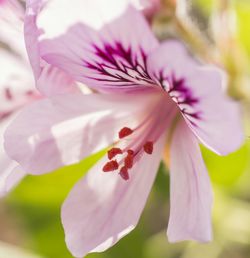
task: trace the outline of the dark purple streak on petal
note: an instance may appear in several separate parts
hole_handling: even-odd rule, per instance
[[[199,104],[199,99],[194,96],[192,91],[191,91],[190,87],[187,86],[185,78],[176,78],[175,74],[173,72],[172,75],[168,77],[164,76],[163,70],[159,73],[158,80],[163,89],[168,92],[168,93],[173,100],[177,103],[180,108],[182,113],[190,118],[192,118],[193,119],[189,121],[195,126],[196,126],[196,124],[194,120],[199,120],[202,118],[201,111],[197,111],[196,109],[198,102]]]
[[[92,44],[94,53],[101,61],[87,61],[83,60],[85,67],[97,72],[97,75],[102,75],[103,77],[94,76],[90,78],[98,81],[102,81],[107,84],[119,87],[120,86],[127,86],[150,85],[154,84],[153,80],[149,76],[146,65],[146,55],[142,48],[140,50],[138,53],[133,53],[131,46],[126,48],[119,42],[114,42],[114,44],[112,45],[104,42],[102,47]]]

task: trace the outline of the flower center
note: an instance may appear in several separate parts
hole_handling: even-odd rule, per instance
[[[136,160],[138,159],[138,154],[142,155],[144,153],[143,152],[149,155],[153,154],[153,148],[154,142],[152,141],[144,141],[143,143],[136,147],[134,144],[133,149],[132,149],[130,145],[122,149],[123,148],[115,147],[111,148],[107,153],[108,158],[110,161],[105,164],[103,168],[103,172],[110,172],[115,171],[119,169],[119,173],[121,177],[125,180],[129,180],[129,175],[128,171],[133,168],[134,165]],[[119,132],[119,139],[123,139],[126,138],[131,135],[131,136],[136,133],[129,127],[123,127]],[[118,156],[120,156],[120,160],[114,159]]]
[[[107,156],[109,160],[103,167],[103,172],[113,172],[118,171],[120,176],[125,180],[129,180],[129,172],[140,159],[145,155],[152,155],[154,151],[154,145],[161,135],[165,132],[177,111],[176,107],[165,93],[158,101],[151,110],[142,121],[139,125],[134,128],[126,127],[121,128],[118,133],[119,139],[118,143],[107,152]]]

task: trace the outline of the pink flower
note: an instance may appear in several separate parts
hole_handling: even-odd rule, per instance
[[[208,242],[211,238],[211,217],[212,194],[208,175],[199,148],[199,141],[218,154],[225,155],[237,149],[243,141],[243,136],[238,106],[226,96],[222,89],[223,77],[220,71],[212,66],[204,66],[193,58],[182,44],[176,41],[157,42],[142,14],[122,0],[75,0],[73,5],[69,0],[50,0],[44,6],[42,1],[28,1],[26,24],[26,43],[32,39],[34,44],[27,44],[29,54],[33,64],[33,69],[38,67],[37,80],[41,77],[43,63],[96,90],[98,93],[85,95],[80,92],[71,92],[39,101],[26,108],[19,115],[6,131],[5,146],[9,155],[20,164],[24,171],[28,171],[33,174],[43,174],[60,167],[81,161],[85,157],[109,146],[107,154],[78,182],[69,195],[62,208],[62,220],[66,235],[66,241],[69,249],[75,257],[81,257],[90,252],[99,252],[107,249],[132,230],[137,224],[154,180],[166,144],[170,153],[169,162],[171,181],[171,206],[168,230],[169,241],[173,242],[190,239]],[[55,92],[52,84],[45,81],[41,86],[48,92]],[[51,23],[47,23],[52,17],[58,17]]]
[[[0,79],[0,152],[1,156],[0,161],[0,167],[2,172],[0,175],[0,195],[4,195],[16,185],[22,177],[26,174],[15,161],[11,160],[5,153],[3,146],[3,134],[7,126],[19,110],[33,101],[42,97],[34,88],[32,74],[28,61],[23,36],[23,24],[25,17],[25,10],[18,0],[0,0],[0,41],[11,50],[4,48],[0,49],[1,78]],[[26,29],[28,36],[25,43],[33,49],[29,53],[31,62],[36,80],[37,88],[45,95],[53,95],[66,93],[72,91],[79,91],[73,79],[58,69],[48,64],[44,60],[40,60],[39,54],[39,50],[36,46],[35,41],[40,32],[36,30],[29,34],[29,28],[34,28],[32,22],[36,20],[34,15],[30,14],[26,18],[27,20],[25,30]],[[151,5],[150,1],[136,3],[137,8],[149,10],[155,9],[155,6]],[[39,87],[45,85],[48,87]]]
[[[24,106],[40,97],[32,86],[33,84],[32,74],[28,62],[24,45],[22,29],[22,25],[24,16],[24,10],[17,0],[2,0],[0,3],[0,42],[7,47],[0,49],[0,65],[1,69],[0,84],[0,171],[0,194],[1,196],[5,194],[10,190],[21,180],[25,173],[16,162],[10,159],[5,153],[3,146],[3,135],[7,126],[14,118],[19,110]]]
[[[25,16],[25,10],[18,0],[0,0],[0,24],[1,28],[0,33],[0,42],[4,45],[0,49],[0,63],[1,67],[0,88],[0,167],[1,171],[0,176],[0,195],[4,195],[15,186],[26,173],[22,170],[20,166],[6,155],[3,146],[3,134],[7,126],[14,118],[20,109],[32,102],[42,97],[34,87],[34,81],[32,77],[32,71],[28,59],[23,34],[23,28]],[[38,86],[45,81],[47,86],[50,82],[53,87],[53,89],[56,88],[55,92],[58,94],[64,93],[65,84],[69,85],[68,82],[72,82],[74,80],[67,78],[69,77],[57,69],[52,69],[43,61],[42,69],[45,67],[39,78]],[[51,92],[47,92],[44,90],[45,94],[50,95]],[[73,89],[77,92],[77,86]],[[40,71],[38,68],[36,70]]]

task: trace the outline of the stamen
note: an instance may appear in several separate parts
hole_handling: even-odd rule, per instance
[[[127,127],[125,127],[121,129],[119,133],[119,138],[121,139],[128,136],[129,135],[133,133],[133,130]]]
[[[112,161],[106,163],[103,168],[103,172],[111,172],[117,169],[118,169],[119,165],[117,161],[116,160],[112,160]]]
[[[124,160],[125,166],[125,167],[130,169],[131,168],[133,167],[133,159],[134,159],[133,155],[129,154],[128,154]]]
[[[125,167],[125,166],[121,168],[120,173],[119,173],[122,178],[127,181],[128,179],[129,181],[129,175],[127,167]]]
[[[131,135],[133,133],[135,134],[133,139],[129,139],[123,142],[126,145],[120,145],[124,148],[117,147],[119,146],[113,147],[107,151],[107,158],[110,160],[104,165],[103,170],[104,172],[119,171],[119,175],[126,181],[130,178],[129,172],[134,166],[141,158],[144,152],[148,154],[153,154],[153,147],[155,140],[155,138],[159,132],[151,127],[149,129],[151,130],[146,131],[147,127],[146,123],[141,126],[136,127],[134,131],[128,127],[123,127],[119,132],[119,137],[121,140],[127,136]],[[157,121],[149,121],[152,122],[158,122],[158,118]],[[150,136],[150,141],[148,140]],[[116,160],[112,159],[116,158]]]
[[[108,153],[108,157],[110,160],[114,158],[116,155],[121,154],[122,154],[122,150],[119,148],[113,148],[109,150]]]
[[[128,152],[127,153],[130,155],[134,155],[134,151],[130,149],[126,151]]]
[[[146,153],[151,155],[153,152],[153,142],[152,141],[148,141],[143,147],[145,152],[146,152]]]

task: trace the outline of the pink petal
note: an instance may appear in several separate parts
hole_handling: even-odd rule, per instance
[[[38,26],[44,31],[39,45],[43,59],[67,73],[76,80],[100,90],[134,90],[138,88],[149,88],[153,82],[148,76],[145,62],[147,54],[159,45],[142,14],[132,7],[128,5],[129,1],[125,0],[118,1],[114,0],[87,0],[83,1],[79,0],[75,1],[73,6],[70,1],[64,0],[54,0],[49,2],[46,6],[40,13],[37,19]],[[52,24],[48,24],[48,20],[55,17],[65,17],[66,14],[67,19],[54,19]],[[67,17],[71,13],[75,14]]]
[[[244,133],[241,116],[240,108],[239,104],[229,98],[222,89],[223,79],[220,71],[213,68],[200,68],[190,81],[195,90],[197,88],[197,95],[200,99],[200,103],[198,103],[197,107],[201,112],[201,120],[197,122],[197,127],[186,118],[186,120],[193,131],[196,134],[203,144],[215,152],[221,155],[226,155],[238,149],[244,143]],[[200,89],[202,84],[206,89]]]
[[[173,136],[170,153],[170,195],[171,199],[170,206],[170,216],[168,228],[168,237],[170,242],[176,242],[186,240],[195,240],[205,242],[211,240],[211,216],[212,194],[208,174],[202,158],[198,143],[192,132],[186,124],[184,120],[181,120],[178,125]]]
[[[3,197],[16,187],[21,180],[26,176],[26,174],[22,169],[21,167],[16,164],[16,162],[10,159],[9,159],[7,155],[3,155],[5,156],[1,156],[0,161],[1,164],[3,162],[8,165],[4,167],[0,164],[1,171],[0,178],[0,197]]]
[[[99,163],[90,170],[86,177],[79,181],[70,193],[62,208],[62,222],[65,230],[66,238],[66,242],[71,253],[76,257],[82,257],[91,252],[101,252],[107,249],[113,245],[132,230],[134,229],[137,224],[145,204],[152,185],[160,162],[165,138],[161,137],[155,146],[155,149],[152,155],[144,155],[141,160],[137,163],[131,171],[131,177],[128,181],[124,181],[117,173],[102,173],[102,166],[107,162],[106,158],[102,159]]]
[[[19,109],[29,102],[39,98],[38,94],[33,88],[32,78],[30,75],[30,70],[28,66],[22,59],[11,53],[6,50],[0,49],[0,57],[1,55],[0,62],[1,71],[0,82],[0,122]]]
[[[118,132],[125,126],[134,127],[147,105],[152,98],[151,94],[134,95],[129,98],[119,95],[111,95],[113,96],[95,94],[85,95],[81,93],[76,93],[55,97],[50,100],[37,101],[23,110],[6,131],[5,140],[5,144],[6,150],[10,157],[20,163],[24,170],[34,174],[46,173],[62,166],[72,164],[80,161],[85,157],[102,149],[108,146],[118,139]]]
[[[16,186],[19,182],[25,175],[24,171],[23,171],[19,168],[17,163],[9,158],[6,154],[3,147],[3,134],[9,121],[11,121],[12,117],[0,123],[0,197],[4,196],[6,194]]]
[[[28,54],[30,61],[34,74],[36,82],[37,89],[43,94],[47,96],[51,96],[59,94],[62,94],[78,90],[73,79],[67,74],[55,67],[50,65],[41,59],[41,53],[39,43],[39,38],[42,34],[41,30],[37,26],[37,16],[42,8],[46,1],[37,1],[27,0],[26,2],[27,8],[24,23],[24,29],[25,41]],[[52,19],[46,21],[50,24],[53,24]]]
[[[151,76],[158,82],[160,86],[164,88],[178,105],[186,121],[195,134],[198,136],[202,143],[215,152],[219,154],[225,155],[239,148],[244,139],[243,134],[241,118],[238,105],[227,97],[225,92],[223,92],[224,80],[222,73],[216,68],[211,66],[209,67],[199,65],[188,53],[184,46],[176,41],[170,41],[163,44],[148,57],[148,66]]]
[[[142,10],[147,10],[147,9],[159,7],[160,3],[160,0],[129,0],[137,9]]]
[[[156,12],[160,10],[161,5],[161,1],[159,0],[130,0],[133,5],[138,9],[143,11],[143,12],[147,18],[151,19]]]

